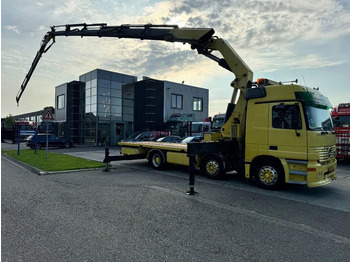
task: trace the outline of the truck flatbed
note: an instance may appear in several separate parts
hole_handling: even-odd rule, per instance
[[[169,151],[183,152],[187,152],[187,144],[177,143],[156,142],[149,141],[141,141],[137,142],[120,142],[117,144],[123,147],[147,148],[158,149],[163,149]]]

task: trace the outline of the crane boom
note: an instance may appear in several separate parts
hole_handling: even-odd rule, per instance
[[[50,31],[47,32],[43,39],[39,50],[24,80],[16,97],[17,104],[18,103],[38,63],[42,56],[55,42],[55,36],[101,37],[134,38],[144,40],[155,40],[171,42],[178,42],[186,44],[190,44],[192,49],[196,49],[198,53],[203,55],[217,62],[219,65],[235,74],[236,78],[231,84],[233,87],[242,91],[249,87],[253,77],[253,73],[250,69],[229,44],[224,40],[213,36],[215,31],[211,28],[180,28],[176,25],[154,25],[150,24],[142,25],[131,25],[109,26],[105,23],[89,24],[81,23],[83,24],[70,24],[66,25],[52,26]],[[219,51],[224,58],[219,58],[211,53],[215,50]],[[234,103],[235,94],[230,102]]]

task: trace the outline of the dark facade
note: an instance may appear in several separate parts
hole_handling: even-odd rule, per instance
[[[64,137],[64,138],[73,140],[74,143],[79,143],[80,129],[80,124],[81,116],[83,113],[83,106],[80,98],[84,97],[85,83],[77,81],[73,81],[56,87],[55,98],[56,96],[55,106],[56,110],[55,112],[55,116],[57,120],[58,130],[58,135]]]
[[[134,103],[133,107],[134,107],[132,118],[134,123],[134,131],[153,130],[164,130],[166,127],[166,123],[173,114],[189,114],[193,115],[193,121],[204,121],[208,116],[208,109],[209,97],[208,90],[203,88],[182,84],[167,81],[163,81],[150,78],[146,78],[143,80],[123,87],[123,89],[127,89],[123,98],[123,103],[130,105]],[[123,110],[129,109],[123,105]]]
[[[149,79],[141,81],[135,83],[135,112],[137,112],[134,117],[134,131],[153,130],[160,130],[164,129],[164,90],[164,82],[152,79]]]

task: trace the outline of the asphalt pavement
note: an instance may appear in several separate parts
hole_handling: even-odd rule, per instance
[[[299,186],[289,187],[282,191],[269,191],[258,188],[252,184],[233,176],[221,181],[214,181],[200,176],[196,176],[196,190],[199,194],[192,196],[187,196],[188,184],[188,172],[185,168],[173,167],[163,171],[156,171],[149,167],[146,160],[116,162],[110,172],[99,170],[57,173],[39,176],[8,159],[2,157],[1,205],[2,217],[2,261],[9,261],[347,261],[350,256],[350,198],[349,191],[350,169],[347,165],[339,167],[341,179],[323,187],[310,189]],[[105,148],[77,147],[70,149],[51,149],[56,152],[74,154],[89,158],[101,159],[100,154]],[[111,155],[118,152],[119,148],[111,149]]]

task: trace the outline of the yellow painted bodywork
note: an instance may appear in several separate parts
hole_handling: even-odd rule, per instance
[[[187,144],[175,143],[153,142],[143,141],[138,142],[121,142],[117,143],[122,147],[122,154],[128,155],[139,154],[146,154],[154,150],[159,150],[163,152],[166,158],[166,162],[172,164],[182,165],[187,166],[189,165],[189,159],[187,156]]]
[[[180,152],[187,153],[187,144],[175,143],[156,142],[144,141],[141,141],[137,142],[119,142],[118,145],[119,145],[123,148],[137,148],[143,152],[141,153],[144,153],[148,151],[146,150],[152,149],[169,150],[177,152]]]
[[[284,170],[285,178],[285,183],[303,184],[309,187],[314,187],[328,184],[332,180],[336,179],[336,170],[335,147],[336,137],[332,134],[307,129],[304,108],[302,102],[296,100],[295,92],[312,92],[312,90],[296,85],[278,85],[274,86],[266,86],[266,97],[252,98],[247,101],[241,95],[233,113],[230,118],[223,127],[221,133],[211,133],[205,134],[205,142],[216,141],[223,139],[235,138],[239,144],[239,152],[233,152],[238,156],[243,156],[245,163],[245,175],[248,179],[252,177],[256,161],[268,161],[274,159],[280,161]],[[146,154],[154,150],[160,150],[166,158],[167,163],[189,166],[189,161],[187,154],[187,144],[152,142],[121,142],[122,154]],[[282,103],[285,105],[297,105],[300,115],[300,121],[303,125],[297,130],[292,129],[272,128],[272,108]],[[203,156],[196,156],[196,162],[198,167]],[[244,111],[247,107],[246,113],[240,113]]]
[[[295,100],[295,92],[305,92],[307,88],[297,85],[282,85],[278,86],[270,86],[266,87],[267,94],[265,98],[252,99],[248,101],[248,108],[246,122],[245,157],[245,176],[249,179],[252,175],[252,169],[251,164],[258,158],[267,158],[272,157],[280,160],[284,169],[286,183],[304,184],[310,187],[314,187],[328,184],[332,180],[336,179],[336,172],[335,145],[336,139],[335,134],[324,134],[320,131],[314,131],[306,129],[303,107],[301,103]],[[282,100],[285,105],[299,105],[299,109],[301,113],[301,121],[302,125],[301,129],[296,130],[292,129],[280,129],[272,128],[272,120],[271,113],[272,107],[281,103]]]
[[[217,132],[213,132],[211,133],[205,133],[204,136],[204,141],[219,141],[217,140],[221,139],[221,133]]]
[[[121,153],[124,155],[131,155],[142,154],[146,153],[146,152],[145,148],[137,147],[123,147],[125,146],[121,147]]]
[[[189,158],[188,158],[186,153],[176,152],[169,151],[166,153],[167,157],[167,163],[176,164],[180,165],[189,166]]]

